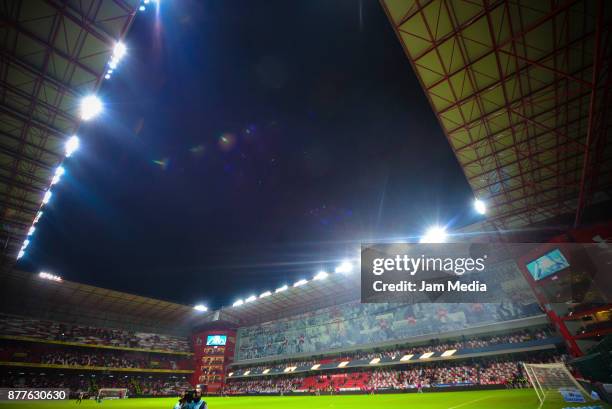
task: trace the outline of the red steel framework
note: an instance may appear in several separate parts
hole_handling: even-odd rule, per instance
[[[380,0],[385,10],[476,197],[488,201],[488,222],[498,229],[520,228],[571,214],[574,226],[580,225],[586,206],[610,199],[609,191],[612,181],[612,154],[610,144],[610,25],[612,17],[612,5],[602,0],[566,1]]]
[[[0,141],[0,266],[5,267],[12,265],[41,207],[43,198],[50,186],[55,170],[64,160],[64,144],[79,128],[78,103],[80,97],[97,91],[100,86],[115,44],[125,36],[135,16],[140,0],[15,0],[0,2]]]

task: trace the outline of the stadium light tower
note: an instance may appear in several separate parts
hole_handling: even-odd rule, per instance
[[[473,204],[476,212],[481,215],[485,215],[487,211],[487,207],[485,202],[483,200],[479,199],[475,199]]]
[[[99,115],[102,111],[103,107],[101,100],[95,95],[89,95],[82,98],[80,105],[80,115],[81,119],[87,121],[92,119]]]
[[[432,226],[434,227],[430,227],[420,239],[420,243],[445,243],[448,237],[445,227],[436,226]]]

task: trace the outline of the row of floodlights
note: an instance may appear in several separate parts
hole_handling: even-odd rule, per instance
[[[157,2],[161,0],[142,0],[140,5],[139,7],[139,11],[143,12],[146,11],[146,7],[151,3]]]
[[[262,299],[288,290],[289,286],[287,284],[275,289],[274,292],[270,291],[265,291],[258,296],[252,295],[244,299],[239,299],[233,303],[232,307],[238,307],[248,303],[254,302],[258,299]],[[336,273],[349,274],[353,271],[353,265],[348,261],[343,261],[335,270]],[[330,276],[330,273],[323,271],[319,271],[313,278],[311,281],[320,281],[325,279]],[[291,286],[295,288],[308,284],[310,282],[305,279],[300,279]],[[208,311],[208,308],[202,304],[198,304],[193,307],[195,311],[204,312]]]
[[[425,352],[416,359],[421,360],[430,359],[435,353],[433,352]],[[441,354],[441,357],[447,358],[455,354],[457,352],[456,348],[451,350],[448,350]],[[415,355],[413,354],[408,354],[401,357],[399,362],[406,362],[411,360]],[[297,370],[297,366],[289,366],[283,369],[283,373],[289,373],[293,372]],[[349,365],[350,361],[340,361],[336,367],[337,368],[343,368]],[[376,365],[380,363],[381,358],[374,358],[367,364],[372,365]],[[321,364],[315,364],[309,369],[313,371],[320,369]],[[265,369],[260,373],[264,375],[269,373],[271,369]],[[249,369],[242,374],[242,376],[248,376],[251,372]],[[235,373],[233,372],[228,373],[228,377],[232,377]]]
[[[45,272],[40,272],[39,275],[40,278],[43,279],[51,281],[60,282],[64,281],[63,280],[61,277],[56,275]]]
[[[62,177],[65,173],[65,168],[60,165],[55,170],[53,174],[49,189],[44,194],[41,207],[28,231],[27,235],[17,256],[17,259],[21,259],[25,254],[25,252],[31,241],[30,239],[36,230],[36,225],[40,219],[43,213],[42,208],[51,201],[52,194],[51,187],[59,183]],[[103,104],[98,96],[92,94],[84,96],[80,101],[79,106],[79,116],[81,120],[88,121],[94,119],[102,113],[103,109]],[[127,51],[125,44],[121,42],[117,42],[113,48],[113,52],[105,78],[109,79],[113,69],[115,69],[120,60],[126,55]],[[71,157],[79,148],[80,142],[78,135],[73,135],[65,142],[64,149],[64,159]]]
[[[252,295],[243,300],[244,299],[239,299],[233,303],[232,307],[237,307],[242,305],[248,303],[255,301],[258,299],[269,297],[273,294],[271,291],[265,291],[258,296]],[[348,274],[353,271],[353,265],[348,261],[343,261],[335,270],[336,273]],[[325,271],[319,271],[313,278],[311,281],[320,281],[326,279],[330,274]],[[305,285],[309,283],[309,281],[305,279],[300,279],[294,283],[292,287],[296,288]],[[274,294],[280,293],[285,291],[289,289],[289,285],[284,285],[274,290]]]
[[[445,243],[448,239],[448,234],[445,227],[441,226],[432,226],[420,237],[420,243]],[[258,296],[252,295],[244,299],[239,299],[234,302],[232,306],[237,307],[241,306],[247,303],[253,302],[259,299],[268,297],[273,295],[272,291],[265,291]],[[475,199],[473,205],[476,212],[481,215],[485,215],[487,211],[486,203],[481,199]],[[346,274],[351,272],[353,268],[352,263],[345,261],[335,269],[335,273],[342,273]],[[325,271],[320,271],[313,277],[312,281],[317,281],[326,279],[330,274]],[[199,304],[194,306],[194,310],[201,312],[205,312],[209,310],[205,305]],[[305,279],[301,279],[294,283],[292,287],[300,287],[310,282]],[[274,290],[274,294],[286,291],[289,287],[287,284]]]

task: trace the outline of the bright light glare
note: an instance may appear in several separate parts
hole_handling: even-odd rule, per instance
[[[59,276],[44,272],[40,272],[39,275],[40,278],[58,282],[61,282],[62,280],[63,279]]]
[[[34,226],[31,226],[27,234],[29,236],[33,235],[36,229]]]
[[[51,185],[54,185],[58,183],[65,172],[65,169],[61,166],[59,166],[56,170],[53,178],[51,182]]]
[[[435,226],[428,229],[425,234],[420,238],[420,243],[442,243],[446,242],[448,236],[446,232],[445,228],[439,226]]]
[[[30,241],[31,240],[28,239],[24,240],[24,241],[22,245],[22,250],[25,250],[28,246],[30,243]]]
[[[342,273],[347,274],[353,271],[353,267],[351,263],[347,261],[343,261],[335,270],[336,273]]]
[[[303,285],[307,283],[308,281],[304,279],[302,279],[293,284],[293,287],[298,287]]]
[[[484,215],[487,211],[487,207],[485,202],[479,199],[476,199],[474,202],[474,208],[478,214]]]
[[[328,277],[328,273],[324,271],[320,271],[315,275],[313,279],[316,280],[322,280]]]
[[[258,298],[254,295],[252,295],[245,299],[246,304],[247,303],[252,302],[256,300]]]
[[[39,211],[36,216],[33,222],[35,224],[39,222],[37,221],[39,221],[43,214],[43,212],[41,211]]]
[[[117,42],[114,48],[113,53],[113,58],[117,61],[121,60],[126,54],[127,50],[127,48],[123,42]]]
[[[52,195],[52,192],[48,190],[49,191],[46,191],[42,201],[43,204],[47,204],[50,200]]]
[[[81,101],[80,110],[80,115],[83,120],[87,121],[96,117],[101,113],[103,108],[101,100],[97,96],[93,95],[85,96]]]
[[[266,291],[262,293],[259,296],[259,298],[264,298],[269,296],[272,295],[271,291]]]
[[[208,311],[208,309],[205,305],[201,304],[198,304],[193,307],[195,311],[204,312]]]
[[[22,249],[21,249],[18,254],[17,257],[18,260],[22,258],[25,254],[25,251]]]
[[[78,150],[80,143],[78,136],[74,135],[68,139],[65,144],[65,157],[69,157],[77,150]]]
[[[275,293],[279,293],[287,290],[288,288],[288,286],[287,285],[283,285],[283,286],[276,289],[275,292]]]
[[[233,303],[233,307],[235,307],[240,306],[244,304],[244,301],[241,299],[239,299]]]

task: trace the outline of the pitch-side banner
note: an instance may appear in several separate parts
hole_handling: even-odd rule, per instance
[[[361,251],[361,301],[365,303],[390,302],[413,303],[499,303],[504,301],[529,304],[534,302],[534,290],[541,291],[547,302],[582,302],[609,303],[612,286],[606,271],[612,264],[611,247],[594,244],[562,243],[553,244],[463,243],[423,244],[382,244],[363,244]]]

